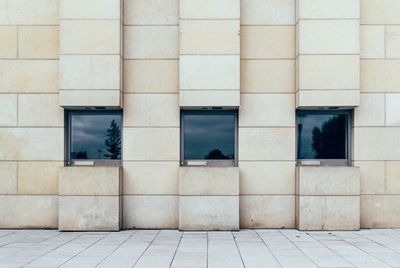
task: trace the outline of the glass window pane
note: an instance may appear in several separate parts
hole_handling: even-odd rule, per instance
[[[117,160],[121,159],[121,114],[71,114],[71,134],[70,143],[71,151],[70,159],[113,159]]]
[[[184,137],[184,160],[218,160],[229,159],[233,160],[235,156],[235,114],[206,114],[184,114],[183,119],[183,123],[184,129],[183,133]]]
[[[347,159],[347,138],[346,131],[347,133],[348,115],[346,114],[311,114],[299,113],[297,117],[298,147],[298,159]]]

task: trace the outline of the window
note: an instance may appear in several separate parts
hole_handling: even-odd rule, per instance
[[[312,161],[322,165],[348,165],[350,160],[349,144],[350,138],[350,124],[351,112],[347,110],[327,111],[305,111],[301,110],[297,112],[297,158],[299,164],[307,164],[307,161],[311,162]]]
[[[196,111],[181,111],[181,165],[207,165],[232,166],[236,165],[237,153],[236,149],[237,137],[237,111],[225,110],[217,111],[213,110],[209,111],[200,110]]]
[[[67,116],[68,118],[68,161],[70,165],[89,163],[92,163],[96,165],[119,165],[121,160],[121,135],[122,115],[120,111],[70,111]]]

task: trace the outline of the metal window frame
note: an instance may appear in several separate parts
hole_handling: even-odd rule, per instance
[[[239,118],[238,114],[239,114],[237,109],[221,110],[213,110],[185,109],[180,111],[180,166],[234,166],[234,167],[238,166],[238,122]],[[186,115],[234,115],[234,132],[235,130],[234,137],[235,135],[234,142],[234,160],[205,160],[207,159],[202,160],[184,159],[184,150],[185,146],[184,141],[184,128],[185,130],[184,117]]]
[[[84,163],[87,163],[87,166],[122,166],[123,152],[122,148],[123,122],[123,111],[119,109],[117,110],[79,110],[73,109],[75,110],[65,110],[65,119],[64,117],[65,125],[65,136],[67,137],[65,140],[65,157],[66,161],[65,166],[86,166]],[[71,120],[73,115],[121,115],[121,124],[120,128],[121,134],[121,159],[117,160],[107,159],[71,159],[71,149],[72,127]],[[78,165],[75,162],[83,163]]]
[[[353,110],[349,109],[341,109],[339,110],[297,110],[296,113],[296,159],[297,165],[305,166],[308,165],[317,165],[316,162],[321,166],[352,166],[352,140]],[[298,135],[298,131],[299,115],[338,115],[343,114],[347,116],[346,133],[345,141],[346,159],[299,159],[298,156],[299,146]]]

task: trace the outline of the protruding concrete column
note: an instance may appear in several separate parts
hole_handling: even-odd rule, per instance
[[[340,107],[355,107],[359,105],[360,99],[360,66],[359,62],[360,54],[359,34],[360,22],[360,0],[297,0],[297,78],[296,93],[297,108]]]
[[[67,107],[86,107],[101,106],[117,108],[122,106],[122,29],[122,21],[121,0],[99,0],[95,1],[87,0],[60,0],[60,74],[59,78],[60,96],[60,106]]]
[[[180,0],[180,107],[207,107],[211,106],[232,107],[239,107],[240,101],[240,0]]]

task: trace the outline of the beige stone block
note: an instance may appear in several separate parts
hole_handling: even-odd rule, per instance
[[[178,180],[179,178],[179,162],[129,162],[125,161],[123,164],[123,184],[124,184],[123,188],[124,194],[153,195],[177,195],[179,186]]]
[[[398,15],[400,11],[400,2],[396,0],[361,0],[361,24],[400,24],[400,19]]]
[[[299,54],[360,54],[359,35],[359,20],[301,20],[299,23]]]
[[[124,160],[164,160],[179,161],[179,139],[180,133],[179,128],[124,128],[123,138],[124,150]]]
[[[241,60],[241,93],[295,93],[295,71],[296,69],[294,60]]]
[[[295,0],[241,0],[241,24],[244,25],[295,25],[295,9],[296,5]]]
[[[147,195],[125,195],[123,198],[123,228],[156,229],[163,228],[174,229],[178,228],[178,196]]]
[[[360,25],[360,40],[361,58],[385,58],[385,25]]]
[[[17,47],[18,49],[17,40],[17,27],[15,26],[0,26],[0,40],[4,40],[0,43],[0,58],[3,59],[13,59],[17,58]]]
[[[297,93],[297,102],[295,106],[304,108],[325,107],[350,107],[348,108],[356,107],[360,105],[360,90],[302,90]]]
[[[180,122],[179,105],[179,94],[125,94],[124,97],[124,119],[123,117],[124,126],[133,127],[141,126],[168,127],[179,127]]]
[[[256,161],[252,162],[244,161],[239,161],[240,175],[240,194],[243,195],[249,194],[250,195],[264,195],[273,194],[291,195],[295,195],[295,161],[265,161],[260,162]]]
[[[52,0],[9,0],[0,0],[0,24],[7,25],[54,25],[58,24],[58,20],[59,2]]]
[[[386,103],[385,101],[386,107],[386,125],[389,126],[400,126],[400,93],[395,93],[397,94],[387,94],[385,95],[386,99]]]
[[[360,171],[358,167],[338,166],[297,166],[296,183],[296,194],[301,195],[326,196],[330,195],[339,196],[360,195]]]
[[[179,172],[179,196],[232,196],[239,195],[239,167],[180,167]]]
[[[219,55],[226,54],[240,54],[240,20],[182,20],[180,23],[180,54],[183,55],[199,54],[208,55],[215,54]]]
[[[18,186],[17,177],[17,162],[0,162],[0,195],[6,195],[17,194],[17,184]]]
[[[18,26],[18,58],[23,59],[59,59],[59,26]]]
[[[2,108],[2,112],[0,114],[0,126],[16,126],[17,124],[17,103],[18,103],[16,94],[1,94],[0,97],[0,107]]]
[[[400,77],[398,74],[400,71],[400,60],[361,60],[361,88],[362,92],[400,92]]]
[[[184,0],[180,0],[180,18],[183,19],[240,19],[240,1],[238,0]]]
[[[165,1],[153,0],[148,1],[140,0],[124,0],[124,24],[127,25],[178,25],[179,15],[179,0],[163,0]]]
[[[298,199],[298,220],[297,228],[300,230],[360,230],[360,196],[300,196]]]
[[[120,228],[120,217],[122,212],[120,206],[120,196],[59,196],[59,208],[58,229],[61,231],[118,231]]]
[[[20,161],[18,164],[18,194],[35,195],[58,195],[59,169],[64,165],[64,162],[54,161],[50,162],[44,161],[37,162],[27,161]]]
[[[212,231],[215,230],[239,230],[239,196],[179,196],[179,230],[199,230],[203,231],[208,230]]]
[[[294,195],[240,195],[240,228],[275,228],[279,229],[288,228],[295,228],[295,199]]]
[[[284,126],[295,127],[295,94],[241,94],[241,101],[239,127],[248,126],[258,127],[273,126]]]
[[[60,23],[60,30],[62,34],[60,36],[60,54],[121,54],[120,48],[121,48],[121,21],[117,19],[115,20],[62,20]]]
[[[13,60],[0,60],[0,92],[17,93],[21,92],[34,93],[44,93],[57,92],[58,88],[58,60],[23,60],[19,61]]]
[[[295,26],[241,26],[241,59],[295,59]]]
[[[400,58],[400,26],[396,25],[387,25],[386,28],[386,58]]]
[[[124,91],[128,93],[179,93],[179,60],[124,60]]]
[[[124,26],[124,59],[178,59],[179,55],[179,26]]]
[[[240,90],[206,90],[208,91],[202,90],[181,90],[179,96],[180,100],[179,101],[180,107],[240,107]]]
[[[120,78],[122,70],[121,69],[121,59],[119,55],[62,55],[60,58],[60,89],[103,89],[120,89],[120,85],[121,83]]]
[[[58,196],[46,195],[0,195],[0,228],[42,228],[58,228]]]
[[[357,107],[354,112],[354,126],[385,126],[385,98],[384,94],[366,94],[362,93],[360,96],[360,106]]]
[[[359,167],[360,171],[360,194],[385,194],[385,161],[355,161],[353,165]]]
[[[299,76],[299,89],[322,90],[324,89],[345,90],[353,89],[357,91],[360,87],[360,60],[358,55],[299,55],[299,70],[298,68]]]
[[[117,90],[95,90],[92,89],[88,90],[59,90],[59,105],[63,107],[92,107],[96,106],[111,107],[118,107],[118,108],[122,107],[122,96],[121,91]]]
[[[386,164],[386,190],[385,194],[400,194],[400,161],[387,161]]]
[[[122,167],[104,167],[100,166],[90,167],[83,167],[73,166],[71,167],[64,167],[60,168],[59,177],[59,195],[66,196],[116,196],[120,195],[122,186]]]
[[[58,94],[19,94],[18,97],[18,125],[21,126],[64,126],[64,113],[63,109],[59,106],[58,99]]]
[[[400,206],[398,205],[400,201],[400,195],[362,195],[361,198],[361,228],[400,228]]]
[[[96,0],[96,4],[93,6],[93,0],[60,0],[60,19],[121,19],[121,13],[122,1],[118,0]]]
[[[240,59],[239,55],[217,55],[205,56],[193,55],[180,56],[180,90],[240,90]]]
[[[299,6],[298,5],[299,14],[299,18],[302,19],[359,19],[360,17],[360,0],[298,0]]]
[[[289,160],[287,161],[295,160],[295,129],[286,127],[287,128],[239,128],[239,159],[242,160]],[[281,146],[276,146],[278,144]]]
[[[62,161],[64,158],[64,128],[0,128],[0,160],[58,160]]]

